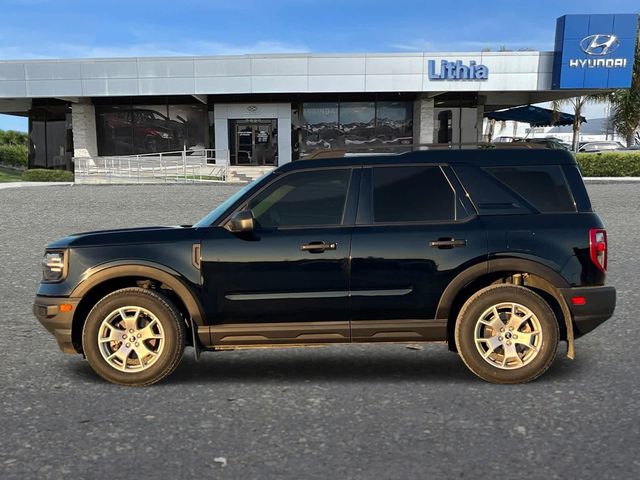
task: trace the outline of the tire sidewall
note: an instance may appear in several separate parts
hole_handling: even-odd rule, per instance
[[[83,350],[90,365],[98,375],[107,380],[114,383],[129,385],[143,385],[154,383],[163,378],[175,368],[176,361],[181,357],[184,346],[184,336],[179,326],[180,318],[176,316],[176,310],[165,297],[155,292],[151,294],[144,292],[138,292],[133,289],[125,289],[111,294],[99,301],[89,313],[83,329]],[[97,341],[100,327],[104,319],[115,310],[126,306],[137,306],[145,308],[155,315],[161,325],[165,335],[164,346],[159,358],[148,368],[140,372],[126,372],[120,371],[109,365],[100,352]]]
[[[479,292],[467,301],[461,311],[456,325],[455,334],[456,345],[463,360],[470,370],[482,379],[496,383],[523,383],[533,380],[546,371],[555,358],[559,339],[559,330],[557,321],[553,312],[544,299],[534,292],[523,287],[507,285],[500,285],[487,288]],[[528,308],[536,315],[541,325],[542,333],[542,343],[537,356],[528,364],[517,369],[507,370],[492,366],[479,353],[475,343],[475,330],[477,321],[484,312],[492,306],[503,302],[507,303],[516,302]]]

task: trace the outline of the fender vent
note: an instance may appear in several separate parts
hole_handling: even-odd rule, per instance
[[[197,243],[192,245],[192,264],[195,268],[199,270],[201,265],[201,244]]]

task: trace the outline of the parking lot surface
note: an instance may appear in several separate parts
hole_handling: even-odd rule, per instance
[[[640,478],[640,417],[637,404],[640,382],[638,317],[640,260],[640,189],[634,184],[599,184],[587,186],[595,207],[608,227],[610,253],[609,282],[618,288],[618,305],[614,318],[578,342],[575,361],[564,358],[565,346],[548,373],[528,385],[502,386],[483,383],[466,370],[461,360],[441,344],[428,344],[416,350],[399,345],[342,346],[301,349],[272,349],[205,353],[197,365],[189,348],[174,375],[153,387],[134,389],[111,385],[98,378],[80,356],[62,355],[53,339],[31,315],[31,305],[40,276],[39,264],[45,244],[61,236],[78,231],[136,226],[191,224],[238,188],[233,186],[85,186],[0,189],[0,479],[17,478],[433,478],[437,475],[448,478]]]

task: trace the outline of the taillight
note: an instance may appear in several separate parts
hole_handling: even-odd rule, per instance
[[[604,272],[607,268],[607,241],[606,230],[602,229],[589,229],[590,247],[590,257],[592,261],[598,268]]]

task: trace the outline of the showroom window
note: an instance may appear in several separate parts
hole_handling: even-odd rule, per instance
[[[342,102],[340,105],[340,126],[345,138],[345,145],[361,146],[370,144],[376,142],[376,132],[375,127],[376,113],[375,102]]]
[[[53,100],[40,100],[35,100],[29,113],[29,148],[28,161],[29,168],[48,168],[72,170],[73,144],[71,120],[71,107],[65,102],[57,102]]]
[[[207,106],[202,104],[186,104],[174,103],[169,99],[160,97],[163,103],[137,104],[126,103],[111,105],[96,105],[96,125],[99,155],[125,155],[154,153],[174,151],[203,149],[207,145],[208,129]]]
[[[344,148],[351,152],[365,152],[369,151],[394,153],[405,151],[413,142],[413,104],[409,101],[347,101],[343,102],[308,102],[302,104],[302,131],[300,149],[303,155],[319,149]]]
[[[376,115],[376,137],[378,141],[386,145],[404,145],[413,143],[413,124],[412,117],[413,113],[412,102],[377,102]]]
[[[303,134],[302,149],[302,153],[324,148],[339,148],[343,146],[344,142],[339,124],[339,106],[338,102],[329,102],[321,103],[307,103],[303,104]]]

